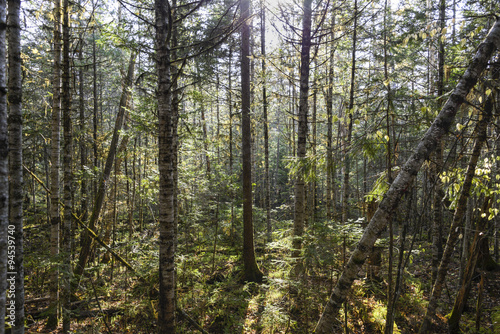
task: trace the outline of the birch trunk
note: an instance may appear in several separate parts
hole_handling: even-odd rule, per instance
[[[9,143],[9,175],[10,179],[9,188],[9,228],[13,226],[13,237],[15,244],[14,268],[8,267],[8,272],[13,272],[14,275],[8,274],[8,279],[15,275],[15,295],[12,297],[15,302],[15,323],[12,329],[12,334],[17,334],[24,333],[24,280],[23,257],[23,180],[22,138],[23,136],[22,127],[23,123],[22,106],[22,82],[21,59],[21,39],[20,14],[21,4],[20,0],[8,0],[7,31],[8,29],[8,57],[9,61],[8,74],[8,92],[7,96],[9,109],[8,121]]]
[[[6,0],[0,0],[0,314],[5,315],[7,279],[7,260],[8,228],[9,223],[8,218],[8,188],[8,140],[7,117],[6,58]],[[5,321],[0,321],[0,334],[5,334]]]
[[[468,68],[429,129],[417,146],[415,151],[407,161],[385,195],[365,230],[357,246],[344,269],[316,327],[315,333],[331,333],[338,315],[338,311],[345,300],[353,281],[364,263],[378,237],[397,208],[402,196],[407,192],[410,185],[424,162],[440,142],[442,137],[450,127],[459,108],[485,68],[494,50],[500,46],[500,22],[497,21],[481,45]]]

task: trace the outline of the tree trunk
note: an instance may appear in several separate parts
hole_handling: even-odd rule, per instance
[[[8,208],[9,203],[8,168],[8,137],[7,114],[7,106],[6,67],[6,0],[0,0],[0,314],[4,315],[6,306],[7,272],[8,229],[9,225]],[[5,322],[11,320],[7,317],[4,321],[0,321],[0,334],[5,334]]]
[[[95,27],[93,33],[93,50],[92,54],[93,58],[93,142],[93,168],[99,168],[98,149],[98,114],[99,107],[98,100],[99,102],[98,96],[97,73],[97,59],[96,44]],[[97,192],[97,181],[93,181],[93,195],[96,196]]]
[[[433,213],[432,238],[432,282],[434,282],[436,278],[438,268],[441,258],[443,250],[442,235],[443,218],[442,199],[442,183],[439,175],[443,168],[443,154],[442,145],[439,144],[435,152],[435,161],[432,175],[434,190]],[[442,96],[444,92],[444,66],[445,54],[444,41],[439,34],[438,41],[438,65],[437,90],[438,106],[442,106]],[[445,12],[446,10],[446,0],[439,0],[439,21],[441,32],[445,28],[446,20]]]
[[[203,138],[204,158],[206,166],[206,175],[207,179],[210,179],[211,173],[211,169],[210,158],[208,154],[208,149],[207,126],[205,116],[205,107],[203,97],[200,102],[200,112]],[[200,93],[202,93],[202,91],[201,86],[199,87]]]
[[[265,59],[266,55],[266,38],[265,28],[266,30],[265,21],[266,19],[264,1],[261,1],[261,43],[263,87],[262,88],[263,107],[264,143],[264,169],[265,167],[264,176],[264,193],[265,198],[264,202],[266,211],[266,223],[267,241],[272,242],[271,212],[270,203],[270,188],[269,165],[269,138],[268,115],[268,106],[266,84],[267,77],[266,76],[266,63]]]
[[[53,36],[54,40],[53,79],[52,115],[51,134],[51,158],[50,187],[51,191],[50,200],[50,249],[51,255],[54,259],[59,253],[59,238],[61,221],[59,204],[60,198],[59,194],[60,184],[60,149],[61,95],[61,0],[54,0],[54,29]],[[59,271],[54,267],[50,285],[51,307],[49,318],[46,325],[47,329],[54,330],[58,324],[59,273]]]
[[[157,97],[158,103],[159,133],[158,137],[159,153],[158,161],[160,178],[159,187],[159,222],[160,226],[159,247],[159,299],[158,326],[160,334],[175,333],[176,329],[176,322],[175,311],[176,307],[175,292],[176,283],[175,278],[176,220],[174,207],[175,203],[175,186],[176,130],[177,119],[172,107],[170,49],[172,25],[171,16],[171,8],[169,2],[165,0],[155,0],[156,50],[156,56],[158,80]]]
[[[304,0],[303,5],[302,37],[301,46],[300,87],[298,121],[297,148],[297,162],[299,165],[298,172],[296,176],[295,187],[295,201],[294,224],[293,252],[291,257],[299,258],[301,254],[302,242],[302,238],[304,230],[304,223],[306,218],[305,205],[305,182],[304,178],[306,162],[305,163],[307,139],[308,125],[308,109],[309,87],[310,63],[311,33],[312,9],[311,10],[312,0]]]
[[[443,193],[440,175],[443,165],[442,146],[441,144],[436,147],[434,154],[434,162],[431,162],[431,185],[433,189],[432,225],[431,229],[432,251],[431,270],[432,274],[431,275],[432,283],[434,283],[437,276],[437,273],[443,251],[442,232],[443,219],[442,200],[441,194]]]
[[[90,229],[94,230],[102,208],[110,174],[114,163],[120,134],[121,129],[123,125],[128,104],[131,94],[130,89],[132,85],[133,81],[136,54],[132,52],[130,59],[127,74],[124,80],[120,102],[119,109],[116,120],[112,138],[103,173],[99,179],[98,190],[94,202],[93,208],[88,225]],[[82,245],[78,263],[75,269],[75,283],[77,283],[83,274],[92,246],[92,240],[87,232],[86,232]]]
[[[391,122],[392,96],[388,67],[388,40],[387,36],[388,30],[388,16],[390,12],[390,8],[388,4],[388,0],[385,0],[384,9],[384,25],[383,29],[384,43],[384,80],[386,84],[387,92],[386,99],[387,97],[386,114],[386,134],[387,138],[386,147],[386,151],[387,181],[389,185],[393,182],[392,169]],[[393,276],[393,259],[394,241],[393,220],[389,218],[389,228],[388,263],[387,286],[387,303],[386,324],[384,330],[384,334],[392,334],[394,326],[394,307],[393,303],[394,299]]]
[[[318,96],[317,91],[317,79],[318,75],[317,68],[317,63],[315,62],[313,66],[316,69],[314,75],[313,84],[314,90],[312,96],[313,100],[312,117],[311,121],[312,123],[312,136],[311,140],[312,152],[313,157],[316,157],[317,153],[317,124],[318,105],[317,100]],[[310,191],[310,205],[310,211],[307,218],[309,222],[312,222],[313,227],[316,218],[317,198],[317,192],[318,188],[317,179],[317,165],[314,163],[312,167],[312,171],[313,179],[309,187]],[[311,232],[314,233],[314,231]]]
[[[335,49],[333,43],[335,35],[333,31],[335,24],[335,16],[333,16],[332,21],[333,21],[331,34],[329,62],[328,69],[328,85],[326,97],[327,125],[327,145],[326,168],[327,185],[326,196],[327,217],[330,221],[333,217],[334,206],[333,195],[333,178],[332,176],[334,167],[333,166],[333,149],[332,145],[333,141],[333,106],[334,64]]]
[[[11,297],[15,303],[15,324],[12,329],[12,334],[17,334],[24,333],[24,278],[23,255],[23,173],[22,140],[23,134],[22,127],[23,123],[22,106],[22,82],[21,59],[21,33],[20,18],[21,0],[8,0],[7,30],[8,34],[8,58],[9,62],[8,73],[8,95],[7,95],[9,111],[8,117],[9,149],[9,233],[12,225],[13,233],[9,239],[14,241],[15,248],[14,267],[8,266],[8,282],[13,277],[15,281],[15,295]]]
[[[232,72],[231,74],[232,68],[232,51],[231,47],[229,51],[228,62],[228,89],[227,93],[228,97],[228,106],[229,128],[229,174],[232,179],[233,173],[233,140],[232,107]],[[234,246],[234,225],[235,221],[234,206],[234,202],[235,201],[231,200],[231,225],[230,230],[231,246]],[[230,196],[231,198],[235,197],[231,190]]]
[[[474,208],[474,196],[468,198],[467,207],[465,215],[465,223],[463,235],[462,240],[462,245],[460,266],[459,275],[459,281],[462,281],[465,272],[467,261],[469,257],[469,249],[470,239],[472,227],[472,219]]]
[[[351,74],[349,102],[348,109],[345,111],[348,117],[347,126],[347,131],[344,148],[344,174],[343,187],[342,210],[342,223],[346,223],[349,215],[349,189],[350,167],[350,148],[351,142],[354,107],[355,74],[356,72],[356,55],[358,11],[357,0],[354,0],[354,13],[352,45]]]
[[[475,171],[476,166],[484,143],[487,139],[487,126],[491,118],[492,108],[492,104],[490,99],[488,99],[485,106],[482,117],[477,124],[475,129],[476,139],[467,169],[463,185],[457,205],[446,244],[437,273],[436,279],[434,283],[425,317],[420,328],[419,333],[423,334],[429,332],[432,317],[434,317],[438,299],[440,297],[445,281],[445,279],[453,251],[460,232],[459,227],[465,214],[471,186]]]
[[[73,205],[72,198],[74,188],[73,179],[72,163],[73,149],[73,132],[71,115],[70,56],[70,9],[69,0],[64,0],[62,9],[63,15],[63,30],[62,81],[61,106],[63,121],[63,135],[64,139],[63,156],[63,192],[64,214],[63,219],[61,247],[62,258],[62,269],[63,275],[61,285],[62,291],[61,295],[63,330],[64,334],[69,333],[70,329],[70,307],[71,285],[71,256],[72,242],[71,238]]]
[[[452,334],[455,333],[460,333],[459,325],[461,316],[470,292],[473,275],[475,271],[480,251],[480,244],[483,238],[485,238],[484,233],[486,229],[488,221],[488,214],[492,199],[490,195],[485,198],[480,213],[487,213],[486,217],[480,217],[476,226],[474,238],[470,250],[470,255],[465,269],[464,276],[461,280],[461,284],[452,309],[451,315],[448,321],[448,332]]]
[[[84,75],[84,69],[81,65],[78,72],[79,82],[79,123],[80,139],[79,137],[80,145],[80,167],[83,172],[87,164],[87,141],[85,112]],[[81,175],[81,185],[80,192],[81,196],[80,213],[83,221],[86,221],[88,217],[88,192],[87,179],[86,175]],[[83,64],[83,36],[81,33],[80,38],[79,60],[80,64]]]
[[[415,152],[411,155],[386,193],[378,208],[363,234],[356,248],[349,259],[345,269],[341,275],[317,325],[316,334],[331,332],[339,310],[347,295],[352,283],[375,242],[399,204],[401,198],[409,189],[411,183],[417,174],[421,166],[440,142],[442,137],[450,127],[459,108],[485,68],[494,50],[500,46],[500,22],[496,22],[483,43],[479,47],[477,52],[472,62],[429,129],[417,146]]]
[[[256,262],[254,244],[254,236],[252,216],[252,178],[251,139],[250,100],[250,27],[248,21],[250,17],[250,0],[242,0],[240,4],[241,16],[241,36],[242,40],[241,45],[241,77],[242,119],[241,123],[242,145],[242,164],[243,194],[243,254],[245,279],[248,281],[261,282],[263,275]]]

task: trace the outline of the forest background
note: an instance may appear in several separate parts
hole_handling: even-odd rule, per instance
[[[32,332],[89,333],[380,333],[498,333],[500,329],[499,227],[500,131],[499,4],[492,1],[447,0],[398,2],[385,0],[213,1],[0,0],[0,313],[7,315],[0,334]]]

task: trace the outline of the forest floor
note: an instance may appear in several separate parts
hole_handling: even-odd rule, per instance
[[[218,334],[253,334],[282,333],[301,334],[312,333],[319,316],[340,271],[340,265],[331,262],[325,254],[306,254],[304,262],[307,269],[300,278],[290,279],[290,261],[286,255],[286,248],[264,248],[265,255],[257,259],[267,278],[260,284],[242,282],[241,273],[242,267],[234,247],[230,246],[220,247],[215,257],[209,246],[189,248],[179,259],[178,272],[178,305],[209,333]],[[71,325],[72,333],[146,333],[156,333],[156,304],[158,284],[154,258],[154,245],[149,249],[142,244],[126,246],[132,262],[146,278],[146,283],[115,264],[101,264],[102,254],[97,254],[77,295],[79,301],[74,303],[74,317]],[[365,280],[363,271],[353,285],[347,310],[347,323],[350,333],[368,334],[382,333],[385,323],[387,285],[385,280],[373,281]],[[430,261],[423,255],[405,270],[403,290],[397,305],[395,321],[397,328],[393,333],[416,333],[424,315],[430,288]],[[500,324],[500,271],[486,272],[483,296],[481,306],[480,331],[476,331],[476,305],[480,275],[476,275],[461,323],[463,333],[499,334]],[[47,283],[48,272],[40,273],[35,266],[26,268],[28,276],[33,275],[26,288],[26,306],[28,333],[61,333],[61,328],[51,331],[45,329],[45,321],[41,314],[48,306],[47,295],[42,292]],[[447,333],[446,318],[452,307],[457,290],[458,264],[454,264],[448,273],[447,284],[443,292],[433,333]],[[179,319],[178,333],[198,333],[196,329],[185,319]],[[343,333],[345,309],[339,321],[339,333]],[[385,277],[387,269],[383,266],[379,276]]]

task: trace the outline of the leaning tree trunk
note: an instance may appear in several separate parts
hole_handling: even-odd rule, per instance
[[[475,132],[477,136],[466,172],[463,185],[454,215],[447,241],[436,276],[426,313],[419,332],[420,334],[428,333],[431,323],[431,319],[434,315],[437,306],[437,302],[443,289],[446,275],[453,251],[460,232],[459,227],[467,209],[467,200],[468,200],[477,162],[481,152],[482,147],[487,138],[487,126],[491,118],[492,110],[492,104],[490,99],[488,99],[481,119],[476,126]]]
[[[255,256],[252,214],[252,193],[251,148],[250,93],[250,27],[248,21],[250,17],[250,0],[242,0],[240,4],[241,16],[241,36],[242,40],[241,45],[241,79],[242,119],[241,123],[242,145],[242,163],[243,195],[243,254],[245,279],[248,281],[260,282],[263,276],[256,262]]]
[[[486,38],[480,46],[470,65],[460,80],[447,101],[429,129],[401,170],[382,200],[342,273],[317,325],[315,333],[331,333],[340,308],[346,297],[355,278],[365,261],[378,237],[395,211],[402,197],[409,189],[411,183],[417,174],[423,163],[440,142],[442,137],[449,129],[460,106],[465,100],[468,93],[474,86],[487,64],[495,49],[500,47],[500,21],[497,21]]]
[[[7,255],[8,233],[8,227],[9,223],[8,218],[8,138],[7,123],[6,68],[6,0],[0,0],[0,314],[4,315],[6,303]],[[5,330],[5,321],[0,321],[0,334],[4,334]]]
[[[293,250],[292,256],[297,259],[300,255],[302,246],[302,238],[304,230],[304,223],[306,218],[305,205],[305,186],[304,173],[307,141],[308,123],[307,119],[308,113],[309,84],[310,66],[311,31],[312,13],[311,5],[313,0],[304,0],[303,7],[304,15],[303,13],[301,52],[300,81],[300,91],[299,102],[298,123],[297,146],[297,162],[299,165],[298,172],[296,176],[295,187],[295,204],[294,227]]]
[[[13,267],[8,266],[8,282],[13,277],[15,284],[15,294],[10,301],[15,301],[15,322],[11,332],[14,334],[24,333],[24,280],[23,257],[23,190],[22,127],[23,116],[22,113],[22,82],[21,59],[21,37],[20,14],[21,4],[20,0],[8,0],[8,7],[7,25],[8,33],[8,57],[9,61],[8,76],[8,99],[9,113],[8,117],[9,147],[9,175],[10,181],[9,186],[9,234],[14,242],[15,250],[14,263]],[[10,231],[14,231],[11,236]]]
[[[124,79],[121,98],[112,138],[103,173],[99,180],[97,194],[96,194],[93,208],[88,225],[90,229],[94,230],[101,211],[108,183],[109,177],[111,173],[116,154],[120,133],[122,127],[124,122],[127,107],[131,94],[130,89],[132,85],[133,81],[136,54],[133,52],[131,55],[126,77]],[[75,284],[80,279],[84,271],[91,250],[92,242],[90,235],[86,233],[82,243],[78,264],[75,269]]]

